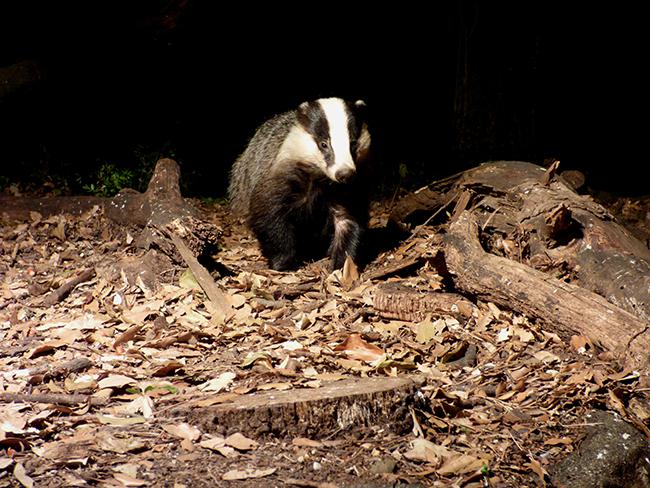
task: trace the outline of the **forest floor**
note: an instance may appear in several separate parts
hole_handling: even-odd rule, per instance
[[[220,486],[377,487],[410,486],[519,487],[546,486],[550,466],[577,447],[590,411],[597,409],[613,411],[630,420],[648,425],[649,391],[638,389],[638,373],[617,369],[597,355],[586,337],[564,338],[492,303],[477,302],[468,314],[430,315],[420,320],[393,320],[373,308],[373,297],[380,285],[391,281],[421,292],[450,291],[433,264],[440,245],[439,228],[426,226],[377,256],[358,280],[354,274],[328,273],[326,261],[313,262],[294,272],[269,271],[253,237],[218,204],[205,210],[223,231],[214,277],[237,312],[226,322],[214,312],[192,275],[181,267],[166,271],[164,286],[157,290],[110,281],[106,271],[118,260],[142,255],[133,244],[134,230],[112,224],[97,208],[79,217],[65,216],[43,217],[35,213],[29,222],[0,224],[0,394],[5,395],[0,403],[0,486],[107,486],[204,487]],[[408,432],[360,425],[308,437],[258,436],[238,432],[224,437],[170,413],[176,406],[191,404],[206,408],[255,392],[316,390],[331,381],[362,378],[419,377],[421,405],[411,406]],[[48,298],[52,290],[89,269],[94,271],[55,304]],[[386,225],[386,205],[373,207],[372,227]]]

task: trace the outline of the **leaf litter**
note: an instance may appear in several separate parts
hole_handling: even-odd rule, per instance
[[[216,278],[235,314],[229,318],[215,310],[190,272],[180,266],[167,274],[158,290],[110,273],[113,265],[121,259],[138,259],[133,241],[137,231],[112,225],[97,208],[81,216],[32,217],[30,223],[2,223],[0,235],[0,486],[217,486],[225,480],[239,480],[235,486],[299,484],[306,486],[354,486],[373,478],[389,483],[401,481],[430,486],[535,486],[548,479],[547,468],[579,443],[578,433],[588,408],[611,408],[647,431],[650,414],[647,391],[638,391],[636,371],[616,371],[585,336],[565,340],[518,315],[481,301],[468,315],[430,315],[421,321],[393,320],[372,308],[377,285],[393,280],[420,292],[446,291],[432,261],[440,246],[434,227],[424,227],[398,247],[380,255],[361,273],[350,259],[341,270],[328,274],[325,262],[312,263],[291,274],[267,270],[252,236],[219,205],[212,210],[225,230],[221,249],[215,258],[227,272]],[[223,439],[183,420],[164,417],[172,406],[191,402],[204,407],[226,403],[252,391],[317,389],[325,382],[357,377],[386,377],[415,374],[425,378],[421,406],[412,410],[413,432],[400,436],[381,429],[347,429],[324,438],[253,439],[238,432]],[[61,301],[49,306],[43,297],[89,267],[98,273],[75,287]],[[383,209],[375,208],[372,219],[381,219]],[[376,469],[388,458],[390,469]]]

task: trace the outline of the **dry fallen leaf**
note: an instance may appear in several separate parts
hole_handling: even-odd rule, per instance
[[[114,374],[116,375],[110,375],[97,382],[100,389],[109,388],[120,388],[127,385],[138,383],[135,379],[124,375]]]
[[[451,456],[455,453],[442,446],[422,438],[416,438],[410,442],[410,449],[403,454],[408,459],[427,462],[435,466],[439,466],[442,460]]]
[[[488,464],[489,458],[488,456],[476,456],[465,454],[458,454],[448,459],[438,470],[438,473],[444,476],[455,474],[455,475],[468,473],[480,470],[483,466]]]
[[[218,392],[228,387],[236,376],[236,374],[232,372],[224,372],[217,378],[207,381],[199,386],[199,389],[206,391],[211,391]]]
[[[225,444],[235,448],[241,451],[255,450],[259,445],[257,442],[244,436],[240,433],[236,433],[227,437],[224,441]]]
[[[144,480],[137,479],[125,474],[121,473],[114,473],[113,476],[121,485],[125,487],[140,486],[146,486],[150,484],[148,481]]]
[[[374,361],[381,360],[386,356],[382,349],[363,340],[359,334],[350,334],[344,341],[333,349],[335,351],[344,351],[351,359],[364,361],[369,363]]]
[[[166,424],[162,426],[163,430],[176,437],[193,441],[197,440],[202,434],[200,430],[194,426],[184,422],[177,424]]]
[[[232,470],[227,472],[222,475],[222,480],[241,480],[253,478],[260,478],[271,475],[277,471],[277,468],[269,468],[267,469],[256,469],[236,470]]]
[[[34,484],[34,480],[28,476],[22,463],[16,463],[13,472],[14,477],[26,488],[33,488]]]

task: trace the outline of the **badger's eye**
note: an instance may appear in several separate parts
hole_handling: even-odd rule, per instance
[[[327,149],[328,147],[328,142],[326,141],[321,141],[320,143],[320,147],[323,149]]]

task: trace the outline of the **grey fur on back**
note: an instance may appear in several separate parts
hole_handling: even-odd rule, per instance
[[[257,184],[267,176],[284,141],[291,129],[296,123],[296,110],[280,114],[263,123],[257,130],[244,151],[236,160],[230,172],[229,195],[231,209],[235,215],[244,217],[248,214],[251,195]]]

